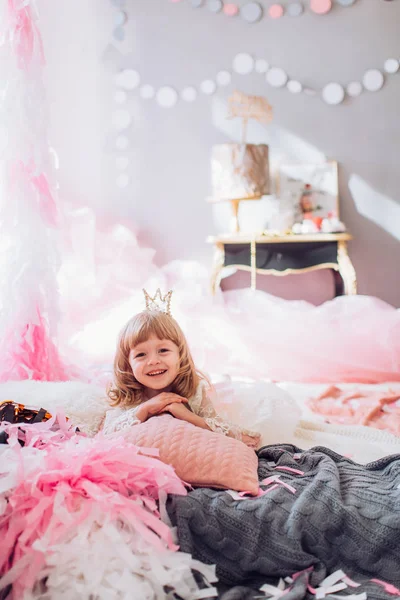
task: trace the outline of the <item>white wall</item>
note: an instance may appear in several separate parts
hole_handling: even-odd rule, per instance
[[[181,103],[172,110],[160,109],[154,101],[143,101],[132,91],[128,104],[135,120],[129,132],[132,140],[130,175],[133,183],[121,192],[115,185],[115,154],[111,120],[114,87],[112,71],[102,58],[111,38],[115,9],[108,0],[38,0],[48,66],[47,84],[51,110],[52,143],[60,156],[60,199],[94,206],[100,215],[133,220],[143,242],[156,248],[159,264],[178,257],[210,262],[212,251],[204,242],[207,235],[215,232],[215,216],[204,200],[210,192],[210,150],[213,144],[239,137],[238,125],[224,118],[226,99],[235,87],[247,93],[267,96],[275,111],[272,127],[251,126],[248,141],[268,142],[273,153],[306,159],[317,151],[340,162],[341,214],[355,238],[349,248],[357,271],[360,293],[374,295],[400,307],[400,207],[399,180],[400,120],[397,113],[400,99],[400,74],[390,76],[381,92],[367,94],[332,108],[316,97],[293,95],[283,89],[271,89],[260,75],[234,76],[231,87],[221,88],[213,98],[202,96],[193,104]],[[299,18],[284,17],[278,21],[265,20],[255,25],[211,13],[205,8],[194,10],[188,2],[172,3],[167,0],[128,0],[127,40],[120,48],[127,56],[118,63],[138,69],[146,82],[158,87],[167,83],[178,89],[214,76],[221,69],[230,68],[234,54],[246,51],[284,68],[290,76],[318,89],[330,81],[347,82],[359,79],[367,68],[378,67],[389,57],[399,57],[400,2],[360,0],[348,9],[337,7],[324,17],[309,13]],[[263,279],[263,288],[287,297],[301,297],[317,303],[329,298],[334,290],[328,271],[299,276]],[[243,276],[232,283],[243,284]]]

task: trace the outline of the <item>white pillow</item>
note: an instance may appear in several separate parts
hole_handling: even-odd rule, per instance
[[[299,423],[301,416],[301,411],[295,400],[291,395],[274,384],[261,381],[233,380],[227,377],[225,379],[214,384],[215,392],[212,396],[212,401],[217,412],[223,417],[244,428],[257,431],[261,434],[261,445],[285,443],[291,443],[294,437],[295,430]]]
[[[96,385],[77,381],[55,382],[45,382],[29,380],[0,383],[0,401],[11,400],[35,409],[44,408],[53,415],[61,407],[63,412],[70,420],[73,426],[78,427],[83,432],[90,436],[94,435],[98,432],[106,412],[110,407],[107,400],[104,388]]]

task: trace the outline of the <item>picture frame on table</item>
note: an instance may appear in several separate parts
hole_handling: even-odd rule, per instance
[[[303,162],[283,162],[279,164],[277,182],[277,195],[283,210],[293,210],[296,222],[310,217],[323,219],[332,218],[340,219],[339,208],[338,177],[338,163],[332,159],[321,163]]]

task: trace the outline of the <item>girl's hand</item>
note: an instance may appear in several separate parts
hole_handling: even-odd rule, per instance
[[[186,403],[189,401],[183,397],[173,393],[167,392],[163,392],[152,398],[142,403],[136,411],[136,415],[139,420],[143,422],[147,420],[150,417],[163,412],[163,409],[168,405]]]
[[[187,422],[195,426],[208,430],[210,429],[206,422],[202,418],[195,414],[188,408],[182,403],[173,403],[168,405],[164,408],[162,412],[170,414],[176,418]]]
[[[178,403],[177,402],[166,405],[161,412],[169,413],[176,418],[187,421],[192,421],[191,416],[194,414],[182,403]]]

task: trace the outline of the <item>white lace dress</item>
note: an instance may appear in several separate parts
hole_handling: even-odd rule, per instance
[[[201,380],[194,395],[188,399],[189,406],[193,413],[204,419],[206,423],[211,430],[221,434],[226,435],[245,442],[249,447],[257,447],[260,437],[258,432],[247,430],[221,417],[216,411],[210,397],[210,390],[208,384],[205,380]],[[107,435],[117,432],[140,423],[136,416],[137,407],[129,409],[114,408],[107,411],[103,427],[103,432]]]

